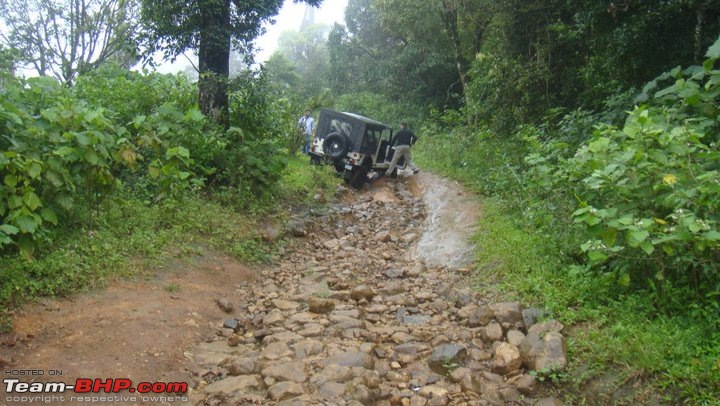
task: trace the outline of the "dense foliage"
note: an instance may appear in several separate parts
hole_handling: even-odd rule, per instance
[[[292,119],[264,93],[261,79],[252,74],[236,80],[231,87],[233,125],[227,130],[207,121],[194,101],[195,86],[181,76],[145,75],[109,67],[80,77],[73,88],[65,88],[52,78],[14,79],[3,87],[0,105],[0,121],[3,131],[0,140],[0,215],[4,219],[0,231],[0,245],[6,249],[16,247],[29,258],[53,226],[81,225],[91,229],[104,200],[121,190],[130,190],[150,202],[182,196],[204,187],[238,190],[246,196],[260,196],[271,192],[287,162],[283,152],[285,132],[281,129],[292,127]]]

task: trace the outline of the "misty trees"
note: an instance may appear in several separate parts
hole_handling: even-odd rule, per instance
[[[284,56],[294,68],[296,74],[303,79],[294,84],[295,91],[302,103],[307,104],[309,100],[319,100],[327,92],[329,85],[327,80],[329,67],[326,37],[328,26],[321,24],[309,24],[304,26],[298,31],[287,31],[281,34],[278,43],[278,48],[275,53]],[[266,68],[281,67],[276,64],[281,59],[275,58],[275,64],[266,64]],[[302,109],[316,107],[309,105],[303,105]]]
[[[6,32],[0,31],[0,38],[5,45],[19,51],[18,62],[34,69],[41,75],[51,75],[66,83],[71,83],[77,75],[88,71],[106,62],[113,61],[127,67],[137,61],[137,55],[134,40],[137,24],[135,0],[14,0],[0,3],[0,18],[6,26]]]
[[[262,23],[269,20],[278,13],[283,0],[186,0],[182,1],[170,0],[142,0],[142,20],[147,31],[144,43],[149,53],[161,51],[167,59],[172,59],[189,49],[197,49],[199,58],[199,102],[203,113],[220,123],[227,124],[228,105],[227,84],[231,46],[244,51],[249,51],[252,47],[252,41],[262,33]],[[319,5],[322,0],[303,0],[306,4]]]

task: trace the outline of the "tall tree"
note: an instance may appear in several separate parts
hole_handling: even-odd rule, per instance
[[[173,59],[188,49],[197,49],[199,60],[199,102],[203,113],[220,123],[228,125],[228,106],[227,81],[229,73],[229,63],[231,46],[247,54],[252,50],[252,41],[263,32],[262,23],[269,20],[278,13],[283,0],[142,0],[142,20],[147,31],[145,45],[149,56],[158,51],[162,51],[166,59]],[[292,0],[318,6],[323,0]]]
[[[21,53],[18,62],[34,69],[41,75],[52,75],[66,83],[71,83],[77,75],[88,71],[108,61],[114,61],[128,67],[136,61],[135,33],[137,17],[135,0],[14,0],[0,2],[0,18],[7,28],[7,32],[0,31],[0,39],[8,46],[16,49]]]

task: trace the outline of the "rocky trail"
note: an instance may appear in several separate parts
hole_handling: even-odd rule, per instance
[[[262,271],[261,281],[228,300],[234,304],[216,340],[199,345],[192,354],[196,362],[207,367],[198,371],[192,402],[205,405],[254,404],[302,405],[559,405],[559,400],[547,397],[539,380],[528,374],[528,367],[538,370],[565,362],[559,323],[552,321],[537,322],[541,312],[536,309],[523,309],[519,303],[487,303],[467,287],[468,269],[460,267],[468,260],[467,230],[477,209],[456,190],[431,175],[423,175],[419,180],[382,183],[360,193],[348,191],[343,203],[332,208],[329,212],[306,221],[295,221],[289,230],[299,239],[279,266]]]
[[[299,215],[282,232],[270,228],[264,233],[269,240],[287,232],[290,244],[277,264],[253,271],[230,266],[227,260],[210,262],[216,272],[198,298],[187,284],[202,279],[203,261],[177,282],[184,290],[174,296],[167,292],[142,297],[146,307],[163,300],[159,308],[146,313],[164,315],[183,301],[176,321],[166,321],[161,332],[151,328],[140,338],[117,338],[121,331],[132,332],[139,322],[129,317],[122,326],[96,320],[84,334],[86,342],[105,343],[104,353],[95,356],[118,364],[115,369],[90,357],[66,338],[72,334],[54,334],[42,328],[23,333],[17,345],[0,347],[0,360],[6,368],[37,367],[37,351],[45,345],[60,348],[43,365],[97,378],[128,376],[137,379],[188,381],[191,390],[180,398],[135,404],[247,405],[561,405],[542,381],[528,372],[564,368],[566,361],[560,323],[542,318],[542,311],[515,302],[491,303],[469,288],[471,247],[468,240],[477,219],[478,208],[453,183],[428,174],[394,180],[379,179],[360,192],[339,187],[340,201],[325,211]],[[48,309],[31,310],[19,320],[38,320]],[[80,300],[57,305],[70,314],[74,306],[88,306]],[[62,352],[75,351],[75,359],[62,359]]]

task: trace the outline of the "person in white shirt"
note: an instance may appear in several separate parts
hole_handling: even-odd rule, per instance
[[[307,155],[309,154],[310,146],[314,130],[314,120],[311,115],[311,110],[307,109],[304,114],[299,120],[298,125],[302,133],[304,138],[304,142],[302,152]]]

